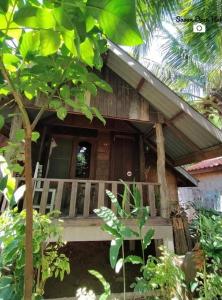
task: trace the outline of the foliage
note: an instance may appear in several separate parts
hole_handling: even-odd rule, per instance
[[[138,19],[141,20],[141,31],[144,37],[149,37],[148,42],[135,48],[134,54],[137,58],[144,59],[144,62],[151,71],[193,106],[218,127],[222,128],[221,115],[221,50],[221,32],[220,23],[222,4],[220,1],[211,0],[203,1],[179,1],[175,0],[167,1],[152,1],[140,0],[138,3]],[[154,62],[149,59],[148,51],[152,41],[156,42],[157,38],[160,44],[162,60],[161,63]],[[206,32],[202,33],[197,33],[193,32],[193,24],[198,22],[205,23],[206,27]],[[186,22],[176,22],[178,16],[182,19],[186,19]],[[150,28],[152,28],[152,34],[150,34]],[[201,18],[198,21],[197,17]]]
[[[161,248],[162,253],[159,259],[151,256],[148,259],[146,265],[141,267],[142,275],[144,276],[136,278],[136,283],[132,284],[132,287],[134,287],[134,291],[144,293],[151,290],[155,290],[160,291],[160,300],[164,295],[164,299],[172,299],[175,297],[182,300],[186,299],[185,292],[185,276],[179,265],[177,261],[177,257],[175,254],[168,252],[165,248]],[[159,298],[157,295],[156,299]]]
[[[89,273],[98,279],[103,286],[104,290],[103,295],[102,293],[99,299],[100,300],[106,300],[111,294],[110,284],[106,281],[104,277],[97,271],[93,270],[89,270]]]
[[[18,212],[17,208],[9,210],[8,208],[0,217],[0,232],[1,230],[0,241],[1,254],[0,259],[0,298],[11,300],[19,300],[23,298],[24,273],[25,257],[24,239],[25,235],[25,219],[26,211]],[[33,220],[33,252],[34,262],[35,282],[34,286],[35,294],[41,296],[44,294],[44,286],[47,279],[51,277],[58,277],[63,281],[64,274],[70,272],[68,260],[65,255],[59,253],[59,248],[63,245],[60,241],[54,244],[49,244],[49,239],[53,237],[60,240],[61,231],[61,227],[53,222],[53,215],[40,215],[35,210]]]
[[[126,45],[134,45],[142,42],[136,23],[135,10],[135,1],[120,0],[109,0],[99,3],[93,0],[79,0],[74,2],[70,0],[52,1],[10,0],[0,7],[0,67],[2,75],[0,82],[0,95],[8,96],[9,101],[4,100],[2,108],[14,102],[21,108],[24,108],[24,100],[34,101],[41,110],[32,124],[33,130],[44,111],[48,108],[55,110],[59,119],[64,120],[69,111],[82,112],[90,121],[95,116],[105,123],[104,119],[95,106],[91,107],[87,104],[86,97],[87,91],[95,96],[98,88],[111,92],[112,88],[91,69],[101,70],[103,63],[102,54],[107,51],[107,37],[118,43]],[[25,133],[24,129],[0,151],[6,154],[12,171],[22,172],[22,167],[16,162],[24,160],[24,143]],[[6,116],[4,112],[0,117],[0,128],[4,125]],[[31,136],[34,142],[40,135],[36,132]],[[23,109],[20,113],[24,124],[24,118],[26,114]]]
[[[211,212],[209,212],[202,210],[199,215],[197,221],[196,226],[197,232],[199,239],[200,247],[204,254],[202,263],[203,267],[199,271],[193,284],[193,289],[196,289],[199,293],[201,299],[217,299],[218,296],[222,294],[222,218],[220,215],[216,215]]]
[[[107,49],[106,39],[110,38],[115,42],[122,44],[134,45],[142,42],[136,23],[135,12],[135,1],[119,0],[108,0],[100,2],[92,0],[2,0],[0,7],[0,69],[1,73],[0,84],[0,94],[3,108],[10,104],[16,104],[22,120],[23,129],[17,135],[18,140],[11,140],[3,151],[6,158],[11,161],[10,166],[12,171],[22,171],[22,167],[15,160],[16,156],[19,160],[24,160],[26,192],[26,244],[25,285],[25,299],[31,299],[32,287],[32,201],[33,188],[31,174],[32,163],[31,140],[36,141],[40,134],[33,131],[46,109],[54,109],[59,119],[64,120],[69,111],[82,112],[90,121],[95,116],[103,122],[106,122],[96,107],[90,107],[87,103],[86,98],[87,92],[95,96],[99,87],[111,93],[111,87],[93,72],[93,68],[100,70],[103,63],[101,55],[105,53]],[[33,101],[39,110],[34,120],[31,120],[25,102]],[[1,113],[0,122],[0,128],[4,125],[5,114]]]
[[[123,288],[125,296],[125,282],[126,278],[125,271],[125,263],[140,264],[145,265],[145,257],[144,252],[145,250],[151,242],[154,234],[154,229],[149,229],[144,233],[145,228],[149,215],[149,208],[142,205],[142,201],[140,193],[135,184],[131,190],[126,183],[122,182],[124,186],[124,192],[121,201],[121,206],[115,195],[111,192],[107,190],[106,192],[115,208],[116,214],[110,209],[106,207],[102,207],[94,211],[99,217],[103,219],[104,223],[101,228],[106,232],[112,236],[109,255],[111,267],[116,269],[115,270],[118,274],[123,267],[123,272],[124,286]],[[124,240],[132,238],[140,239],[141,243],[142,258],[136,255],[130,255],[125,258],[124,244]],[[120,220],[123,218],[136,218],[137,222],[137,231],[132,230],[130,227],[125,225],[123,220]],[[120,249],[122,249],[122,255],[118,260]],[[130,200],[130,199],[132,199],[132,204]]]

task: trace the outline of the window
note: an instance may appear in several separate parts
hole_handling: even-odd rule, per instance
[[[91,149],[92,147],[90,143],[86,142],[81,142],[78,144],[76,158],[76,162],[75,177],[80,178],[89,178],[90,176],[90,165]]]

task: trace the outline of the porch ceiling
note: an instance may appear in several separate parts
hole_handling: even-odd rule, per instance
[[[167,155],[171,158],[175,165],[181,165],[213,157],[220,156],[222,152],[222,131],[217,128],[212,124],[157,78],[149,71],[139,63],[131,57],[122,49],[109,41],[109,52],[106,63],[110,68],[139,92],[151,105],[157,111],[163,115],[165,124],[164,131],[166,151]],[[151,131],[151,124],[143,124],[134,124],[138,129],[146,135]],[[155,136],[151,134],[148,139],[155,143]]]

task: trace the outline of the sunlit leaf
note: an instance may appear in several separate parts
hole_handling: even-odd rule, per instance
[[[31,31],[29,32],[25,32],[22,37],[22,41],[20,45],[20,52],[24,58],[27,54],[34,51],[38,50],[40,44],[39,33],[40,32]]]
[[[40,41],[41,53],[44,57],[45,56],[55,53],[58,49],[60,45],[60,37],[59,33],[54,31],[48,30],[41,30],[40,33]]]
[[[105,0],[101,1],[93,0],[89,0],[87,3],[87,8],[89,13],[97,19],[101,27],[106,35],[113,41],[119,44],[131,46],[142,43],[142,39],[140,34],[136,23],[135,6],[135,0]]]
[[[120,248],[121,248],[123,241],[123,239],[119,238],[116,239],[111,241],[110,252],[110,263],[112,268],[116,268],[115,267],[118,257]]]
[[[84,62],[88,64],[88,65],[92,67],[93,65],[94,54],[93,45],[90,39],[88,38],[86,38],[84,42],[80,44],[80,48],[81,56]]]

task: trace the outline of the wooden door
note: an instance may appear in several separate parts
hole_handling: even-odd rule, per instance
[[[114,135],[113,138],[112,151],[111,172],[111,176],[112,180],[117,180],[121,179],[125,181],[138,181],[139,177],[138,146],[137,140],[134,136]]]

